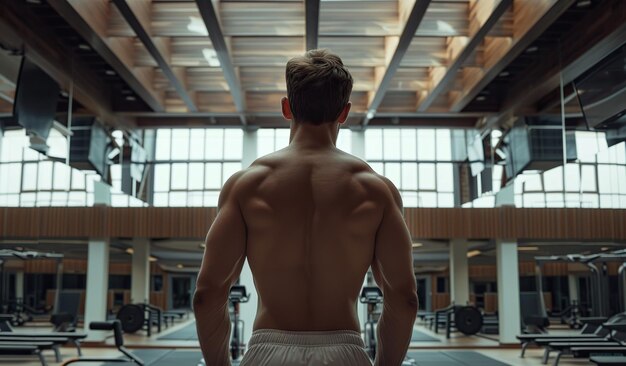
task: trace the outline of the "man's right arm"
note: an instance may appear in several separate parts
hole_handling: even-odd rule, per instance
[[[386,183],[388,190],[385,195],[386,206],[376,236],[375,250],[372,268],[375,280],[384,293],[383,310],[378,325],[378,348],[375,361],[375,366],[393,366],[400,365],[404,359],[409,345],[418,308],[418,302],[413,265],[411,236],[402,215],[402,203],[400,194],[393,184],[386,178],[382,178]]]

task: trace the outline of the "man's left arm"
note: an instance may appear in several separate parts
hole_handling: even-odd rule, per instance
[[[228,297],[230,288],[239,276],[246,256],[246,226],[239,205],[236,191],[238,182],[243,172],[239,172],[231,177],[225,184],[220,194],[217,215],[207,234],[205,251],[200,271],[198,275],[193,304],[199,341],[206,365],[215,366],[230,366],[229,345],[230,330],[231,326],[228,308]]]

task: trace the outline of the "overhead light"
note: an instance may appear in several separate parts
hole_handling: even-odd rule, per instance
[[[608,247],[603,247],[602,246],[601,251],[607,251],[611,249]]]
[[[124,144],[124,132],[121,130],[114,130],[111,134],[115,140],[118,146],[123,146]]]
[[[112,149],[107,156],[107,158],[111,160],[115,158],[120,152],[120,149],[116,147]]]
[[[368,120],[370,120],[374,117],[375,111],[371,110],[369,111],[368,112],[366,116]]]
[[[467,252],[467,258],[471,258],[477,256],[481,254],[481,251],[479,250],[472,250]]]
[[[14,248],[16,249],[14,250],[18,251],[22,251],[25,249],[23,247],[19,246]]]
[[[150,255],[149,260],[150,262],[154,262],[158,261],[158,258],[151,256]]]
[[[80,43],[78,46],[79,49],[84,50],[91,50],[91,47],[88,45],[84,43]]]
[[[189,18],[189,22],[187,25],[187,30],[194,33],[207,36],[208,32],[206,27],[202,18],[195,16],[190,16]]]
[[[105,74],[109,76],[113,76],[116,75],[115,71],[108,69],[106,71],[105,69]]]
[[[131,255],[134,254],[134,249],[132,248],[127,248],[126,251],[126,253]]]
[[[69,96],[68,92],[67,92],[63,90],[60,93],[63,98],[68,98]]]
[[[518,251],[536,251],[540,249],[536,246],[518,246]]]
[[[510,76],[510,72],[506,71],[502,71],[499,75],[501,77],[506,77]]]
[[[482,101],[486,100],[486,97],[484,96],[478,96],[476,99],[476,101]]]
[[[177,264],[176,268],[177,267],[179,269],[185,268],[184,267],[184,265],[182,264]]]
[[[206,244],[204,243],[200,243],[199,246],[201,249],[205,249],[206,248]]]
[[[217,56],[217,52],[213,49],[206,48],[202,50],[202,53],[207,62],[208,62],[209,66],[215,67],[219,67],[220,66],[220,62]]]
[[[536,46],[529,46],[531,47],[527,48],[525,52],[528,53],[533,53],[537,51],[538,51],[539,48]]]
[[[585,7],[587,7],[591,5],[592,1],[590,0],[580,0],[576,5],[576,7],[580,8]]]
[[[418,248],[423,246],[423,243],[413,243],[412,246],[412,248]]]
[[[129,95],[125,97],[125,100],[128,101],[136,101],[136,97],[132,95]]]

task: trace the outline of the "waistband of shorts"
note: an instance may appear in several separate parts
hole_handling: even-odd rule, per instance
[[[271,329],[259,329],[254,331],[248,343],[248,347],[258,344],[268,343],[301,346],[322,346],[326,345],[330,346],[340,344],[344,345],[349,344],[364,347],[364,343],[359,332],[351,330],[323,331],[287,331]]]

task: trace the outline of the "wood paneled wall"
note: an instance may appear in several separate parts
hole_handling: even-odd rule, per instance
[[[504,207],[483,209],[445,208],[405,208],[405,219],[414,238],[450,239],[455,238],[480,239],[496,238],[517,239],[622,240],[626,240],[626,210],[594,209],[527,209]],[[69,238],[130,237],[203,239],[216,214],[216,208],[120,208],[98,207],[64,208],[6,208],[0,208],[0,238]]]

